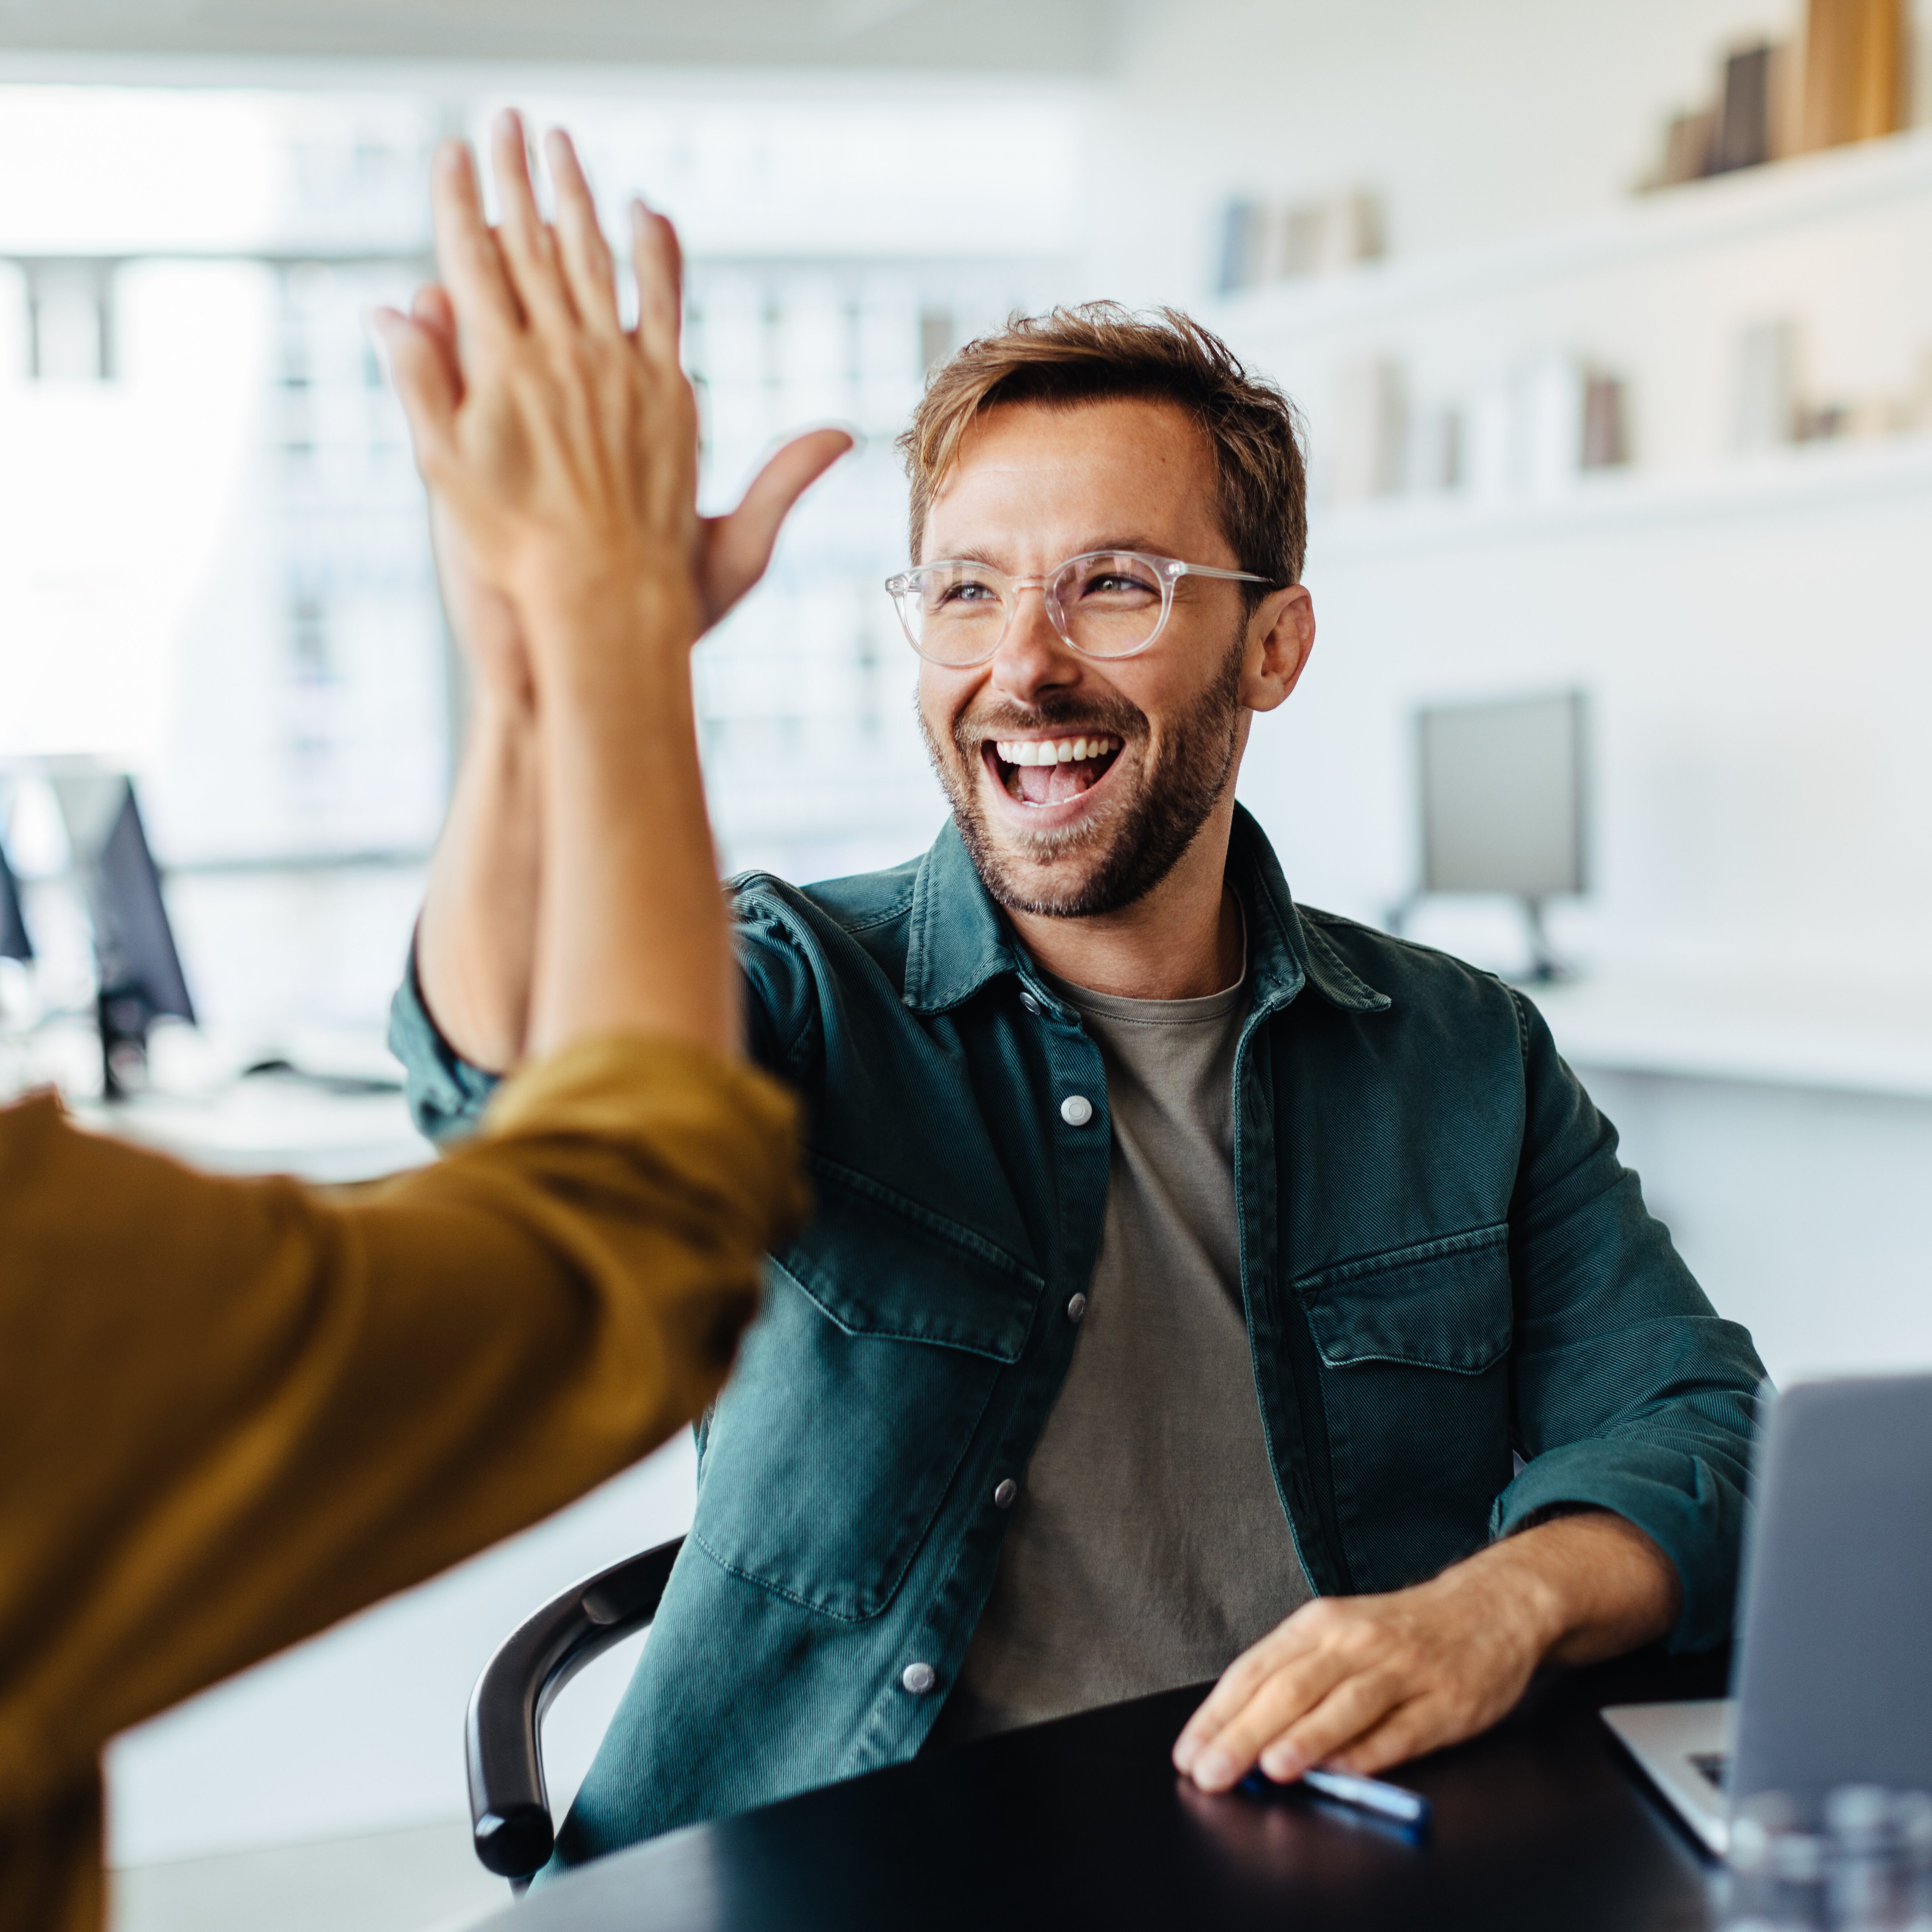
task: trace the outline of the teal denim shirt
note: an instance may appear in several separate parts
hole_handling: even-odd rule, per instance
[[[1069,1304],[1090,1284],[1109,1179],[1107,1086],[1100,1051],[1016,942],[950,826],[916,862],[802,890],[758,874],[736,884],[752,1052],[804,1096],[815,1217],[769,1268],[765,1306],[700,1436],[696,1517],[637,1672],[560,1838],[563,1862],[914,1756],[956,1677],[992,1582],[1007,1515],[992,1500],[1003,1478],[1022,1480],[1076,1343]],[[1684,1591],[1673,1648],[1708,1647],[1730,1634],[1754,1391],[1763,1372],[1744,1330],[1717,1318],[1616,1156],[1616,1136],[1556,1053],[1538,1010],[1513,988],[1448,956],[1293,903],[1264,836],[1238,814],[1228,873],[1246,910],[1253,997],[1235,1058],[1235,1169],[1245,1306],[1260,1415],[1284,1513],[1311,1583],[1322,1594],[1385,1591],[1427,1576],[1554,1504],[1599,1504],[1638,1524],[1675,1563]],[[411,979],[398,996],[392,1035],[424,1127],[445,1134],[474,1122],[491,1084],[436,1036]]]

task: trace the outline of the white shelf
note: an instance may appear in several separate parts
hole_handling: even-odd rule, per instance
[[[1537,286],[1762,238],[1932,194],[1932,128],[1682,184],[1640,196],[1591,221],[1535,236],[1468,249],[1369,262],[1342,274],[1266,286],[1223,298],[1216,320],[1244,335],[1298,335],[1389,320],[1451,303],[1519,296]]]
[[[1563,1056],[1580,1069],[1645,1073],[1932,1100],[1932,988],[1876,989],[1747,982],[1702,983],[1606,976],[1523,988],[1543,1011]]]
[[[1310,551],[1315,566],[1336,559],[1620,531],[1646,526],[1706,521],[1932,496],[1932,432],[1886,439],[1814,443],[1744,457],[1700,470],[1652,475],[1636,469],[1586,472],[1560,494],[1482,500],[1467,493],[1415,494],[1318,509],[1311,517]]]

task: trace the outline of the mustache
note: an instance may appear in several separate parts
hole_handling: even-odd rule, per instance
[[[1123,697],[1051,693],[1034,706],[1000,702],[976,707],[958,718],[952,733],[959,751],[970,758],[988,739],[1017,736],[1037,731],[1072,728],[1109,733],[1125,740],[1148,736],[1146,713]]]

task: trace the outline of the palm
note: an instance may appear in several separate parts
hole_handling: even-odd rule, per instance
[[[706,630],[718,623],[764,573],[783,519],[805,490],[853,445],[854,438],[844,430],[827,428],[808,432],[782,447],[759,472],[736,508],[723,516],[700,519],[694,572]],[[478,676],[510,698],[528,698],[530,678],[519,622],[508,600],[484,578],[440,508],[433,506],[431,524],[448,621]],[[411,315],[439,357],[452,395],[460,396],[463,386],[454,315],[447,293],[434,284],[418,292]]]

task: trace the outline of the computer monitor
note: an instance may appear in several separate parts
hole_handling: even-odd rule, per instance
[[[132,784],[124,775],[86,772],[56,774],[52,781],[65,821],[75,872],[85,895],[93,930],[99,986],[97,1004],[103,1052],[104,1096],[122,1098],[143,1064],[148,1031],[154,1018],[167,1015],[193,1022],[196,1017],[163,898],[159,873],[146,839]]]
[[[1542,906],[1550,897],[1581,892],[1586,888],[1586,820],[1587,706],[1584,694],[1575,691],[1510,700],[1425,709],[1417,717],[1424,892],[1510,894],[1523,902],[1530,928],[1535,977],[1552,978],[1558,971],[1542,926]]]
[[[9,958],[24,962],[33,960],[34,950],[26,924],[17,880],[8,861],[4,847],[0,845],[0,958]]]

